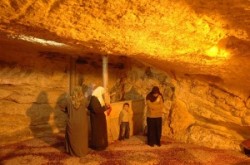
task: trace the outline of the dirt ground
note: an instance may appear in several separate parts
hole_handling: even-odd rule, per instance
[[[59,136],[38,138],[0,147],[0,164],[7,165],[49,165],[69,165],[73,164],[75,165],[79,164],[92,165],[141,165],[139,164],[148,165],[214,165],[250,165],[250,158],[240,152],[207,148],[188,144],[178,143],[168,140],[162,140],[162,147],[157,146],[151,147],[145,144],[146,140],[146,136],[134,136],[127,140],[123,141],[116,141],[109,145],[107,149],[103,151],[99,151],[89,150],[89,154],[83,157],[73,157],[64,152],[64,139],[63,135],[57,135]]]

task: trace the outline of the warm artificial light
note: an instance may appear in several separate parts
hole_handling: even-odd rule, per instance
[[[229,53],[229,52],[223,49],[218,48],[217,46],[214,46],[212,47],[205,52],[205,54],[211,57],[224,58],[228,58],[230,54]]]
[[[46,40],[40,38],[32,37],[34,36],[19,35],[9,35],[9,37],[16,39],[18,39],[34,43],[37,43],[49,46],[55,46],[59,47],[63,46],[67,46],[66,44],[57,42],[56,41]]]

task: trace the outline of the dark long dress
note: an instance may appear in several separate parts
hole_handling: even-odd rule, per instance
[[[65,138],[66,140],[66,151],[70,154],[76,156],[80,156],[78,157],[85,156],[88,152],[88,127],[87,112],[85,108],[85,104],[83,102],[80,106],[79,109],[76,110],[70,101],[68,101],[67,108],[67,112],[68,116],[66,128]]]
[[[97,97],[93,96],[91,96],[90,101],[88,108],[90,112],[91,131],[91,137],[90,148],[94,149],[95,150],[104,150],[108,145],[107,130],[107,126],[106,117],[104,112],[107,110],[106,107],[107,106],[101,106],[100,102],[98,101]]]
[[[155,144],[159,146],[161,146],[161,141],[160,143],[162,132],[162,110],[164,107],[162,95],[160,93],[159,95],[155,97],[152,92],[151,93],[147,95],[147,117],[147,135],[148,145],[153,146]]]

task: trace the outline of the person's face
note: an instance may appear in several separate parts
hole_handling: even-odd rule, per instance
[[[124,105],[124,110],[128,111],[129,107],[128,105]]]
[[[102,95],[103,99],[106,100],[109,96],[110,95],[106,92],[105,91]]]
[[[153,95],[154,97],[158,97],[159,95],[159,93],[154,93]]]

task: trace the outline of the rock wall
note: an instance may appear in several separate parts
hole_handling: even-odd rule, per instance
[[[58,105],[62,102],[69,90],[70,74],[70,57],[63,54],[52,52],[41,52],[37,53],[28,51],[20,53],[9,51],[0,57],[1,66],[0,69],[0,112],[2,124],[0,138],[1,144],[5,144],[27,139],[33,137],[40,138],[44,136],[50,136],[65,130],[65,125],[66,115],[60,111]],[[110,57],[108,66],[109,68],[109,87],[111,95],[111,103],[128,100],[144,100],[146,95],[151,89],[155,85],[159,86],[165,94],[165,96],[168,96],[169,87],[167,82],[171,79],[163,72],[158,71],[138,62],[132,62],[132,60],[124,57]],[[75,84],[83,83],[83,87],[85,90],[85,96],[88,97],[91,93],[93,89],[93,85],[102,85],[102,57],[95,55],[87,55],[86,57],[76,58],[76,67]],[[143,119],[143,109],[146,106],[140,103],[140,107],[136,107],[137,105],[132,105],[136,115],[136,125],[142,125],[135,127],[137,132],[142,131]]]
[[[173,71],[166,73],[135,60],[120,56],[118,57],[109,57],[109,88],[111,95],[111,103],[129,100],[145,100],[146,95],[149,93],[153,86],[159,86],[160,90],[164,96],[165,106],[163,117],[163,136],[182,142],[199,144],[207,147],[240,150],[240,142],[249,137],[250,109],[250,98],[246,98],[235,91],[223,88],[223,85],[203,81],[187,75],[175,75]],[[69,79],[70,57],[62,54],[50,52],[26,52],[20,53],[14,52],[10,52],[0,57],[0,116],[1,128],[0,139],[1,145],[18,141],[33,137],[50,136],[65,130],[65,122],[66,116],[59,110],[58,105],[63,99],[65,95],[69,90]],[[102,82],[102,57],[93,55],[76,59],[76,83],[83,83],[86,97],[90,95],[94,84],[99,86]],[[137,112],[135,128],[137,132],[145,126],[145,114],[143,117],[143,112]],[[142,109],[146,110],[145,102],[139,104],[132,109]]]
[[[237,91],[230,89],[224,87],[222,82],[216,83],[209,81],[200,80],[200,78],[186,75],[175,75],[173,71],[166,73],[149,66],[134,62],[127,70],[125,74],[120,76],[116,83],[112,85],[111,92],[117,92],[113,95],[111,100],[129,100],[144,99],[153,86],[159,86],[165,101],[165,110],[163,116],[163,136],[182,142],[198,144],[204,146],[215,148],[229,149],[236,150],[240,150],[240,143],[245,139],[250,137],[249,128],[250,118],[249,105],[250,99],[241,94]],[[211,77],[206,77],[205,80],[211,79]]]
[[[173,105],[170,110],[170,128],[172,131],[169,136],[180,141],[199,144],[207,147],[240,150],[240,143],[245,139],[250,137],[249,128],[249,109],[248,105],[249,99],[243,97],[238,95],[233,90],[225,89],[221,86],[215,85],[195,79],[191,79],[187,76],[172,81],[176,87],[175,100],[174,98]]]
[[[8,51],[8,53],[2,51],[0,58],[0,115],[1,128],[0,135],[0,144],[5,144],[33,137],[37,137],[54,134],[64,129],[65,115],[57,108],[57,103],[64,93],[68,91],[68,81],[69,77],[68,70],[68,60],[69,58],[57,53],[41,52],[37,53],[31,52],[23,52],[21,53]]]

